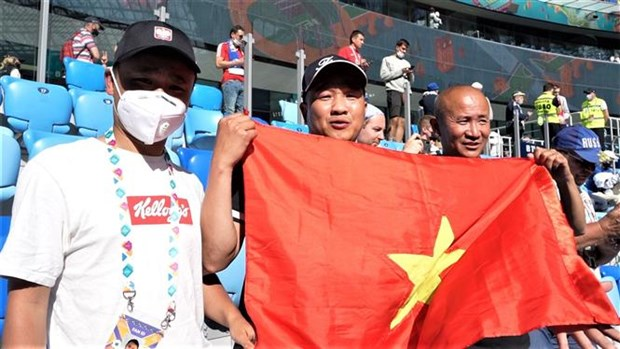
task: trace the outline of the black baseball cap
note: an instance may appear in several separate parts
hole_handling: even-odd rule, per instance
[[[86,17],[85,20],[86,23],[94,23],[99,25],[99,27],[100,31],[104,31],[105,29],[101,23],[100,19],[96,17],[90,16],[88,17]]]
[[[115,54],[115,62],[120,62],[142,51],[156,47],[173,49],[179,53],[182,59],[184,59],[197,74],[201,71],[197,64],[192,45],[188,36],[181,30],[171,25],[164,22],[153,20],[148,20],[134,23],[127,28],[117,46]]]
[[[595,92],[595,90],[591,88],[588,88],[584,90],[583,93],[585,94],[589,94],[593,92]]]
[[[339,56],[335,55],[327,55],[316,60],[307,67],[304,74],[302,86],[304,100],[306,94],[315,83],[329,76],[340,75],[344,75],[350,78],[352,86],[358,86],[362,89],[365,89],[367,82],[367,77],[364,71],[358,65]]]

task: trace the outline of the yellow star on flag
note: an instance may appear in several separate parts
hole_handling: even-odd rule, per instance
[[[447,217],[443,216],[441,222],[438,234],[436,239],[432,256],[409,254],[389,254],[388,257],[406,272],[410,281],[414,284],[414,286],[404,305],[400,308],[390,325],[390,329],[393,329],[400,324],[403,320],[412,310],[418,302],[428,303],[434,292],[441,282],[440,274],[459,260],[465,252],[462,248],[446,253],[446,250],[450,247],[454,240],[454,234]]]

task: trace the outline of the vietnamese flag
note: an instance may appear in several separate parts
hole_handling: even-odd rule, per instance
[[[266,348],[404,348],[463,348],[485,337],[521,334],[542,326],[618,323],[617,316],[595,277],[576,253],[573,234],[562,211],[553,182],[546,170],[525,159],[482,160],[414,155],[258,125],[258,135],[244,165],[247,254],[245,305],[256,326],[259,346]]]

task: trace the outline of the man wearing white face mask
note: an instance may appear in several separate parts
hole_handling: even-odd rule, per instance
[[[161,348],[199,348],[203,346],[203,287],[202,283],[200,209],[205,194],[197,177],[174,166],[165,155],[165,141],[182,123],[199,68],[196,63],[190,40],[182,31],[163,22],[143,21],[129,26],[118,44],[114,67],[106,73],[106,90],[115,97],[114,126],[99,139],[92,138],[48,149],[29,162],[22,173],[15,198],[11,231],[0,257],[0,274],[9,278],[9,297],[3,346],[7,348],[113,348],[134,338]],[[247,324],[231,317],[215,319],[232,328]],[[221,301],[223,313],[236,311],[233,304]],[[209,292],[210,286],[204,286],[205,296]]]
[[[388,129],[388,139],[392,141],[403,142],[405,126],[404,109],[404,93],[411,93],[410,89],[405,90],[405,84],[408,80],[411,87],[414,81],[413,68],[409,62],[405,59],[405,55],[409,47],[409,42],[404,39],[400,39],[396,44],[394,54],[383,58],[380,70],[380,77],[385,83],[387,94],[388,115],[389,120]]]
[[[582,104],[582,110],[580,114],[580,118],[583,125],[597,134],[602,150],[606,150],[605,139],[604,141],[605,127],[609,119],[609,112],[605,100],[597,97],[594,89],[589,88],[583,91],[586,95],[586,99]]]

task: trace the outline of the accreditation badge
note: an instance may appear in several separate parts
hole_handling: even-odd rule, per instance
[[[163,331],[159,328],[148,324],[128,315],[121,315],[106,344],[105,349],[123,349],[132,341],[137,341],[138,345],[137,347],[141,349],[146,348],[156,348],[160,341],[163,339],[164,335]]]

